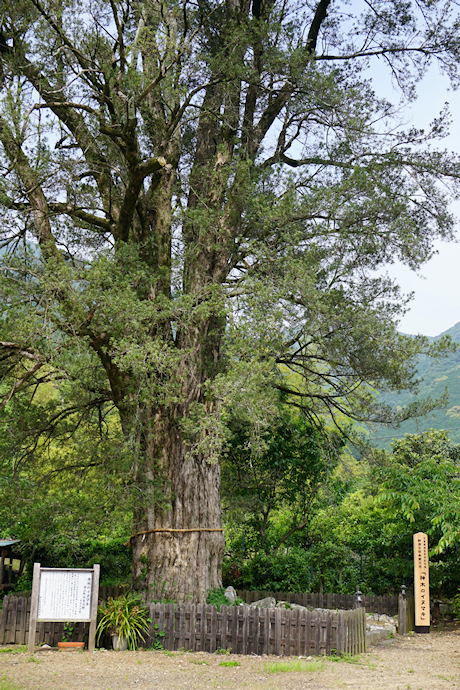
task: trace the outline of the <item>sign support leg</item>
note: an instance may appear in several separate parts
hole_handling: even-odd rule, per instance
[[[94,652],[95,648],[95,641],[97,621],[98,598],[99,594],[99,588],[100,566],[99,564],[93,564],[93,574],[91,598],[91,608],[90,612],[91,620],[89,629],[88,648],[88,652]]]
[[[32,591],[31,598],[31,603],[29,624],[28,645],[28,651],[31,655],[34,651],[38,610],[38,605],[40,582],[40,563],[34,563]]]

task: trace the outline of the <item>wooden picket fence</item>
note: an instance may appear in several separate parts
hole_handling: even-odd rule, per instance
[[[366,651],[366,629],[365,612],[363,608],[347,611],[309,611],[298,609],[289,610],[280,607],[269,609],[244,606],[221,606],[219,610],[213,605],[193,605],[153,604],[150,610],[154,634],[146,642],[147,646],[159,641],[166,650],[204,651],[212,653],[219,649],[228,650],[235,654],[270,654],[281,656],[318,655],[336,653],[358,654]],[[164,631],[164,637],[158,637],[158,631]]]
[[[278,601],[284,601],[308,607],[316,608],[337,609],[345,610],[355,608],[357,605],[356,594],[311,593],[274,592],[253,590],[249,591],[243,590],[237,590],[237,594],[244,602],[249,604],[267,597],[273,597]],[[398,595],[385,595],[381,596],[370,594],[372,595],[361,595],[360,605],[364,607],[368,613],[374,613],[385,614],[393,616],[398,614]]]
[[[26,596],[17,597],[13,595],[8,595],[3,600],[3,605],[0,618],[0,644],[17,644],[26,645],[28,642],[28,638],[31,598]],[[65,622],[46,622],[44,623],[37,623],[35,643],[38,645],[43,644],[48,644],[53,647],[62,639]],[[72,639],[87,641],[89,629],[89,623],[73,623],[73,628]]]
[[[310,593],[277,592],[257,590],[237,590],[237,594],[244,602],[249,604],[266,597],[273,597],[278,601],[284,601],[301,605],[305,607],[347,610],[357,607],[356,594]],[[361,595],[361,604],[367,612],[391,615],[398,615],[399,599],[397,595],[385,595],[381,596],[370,594],[372,595]],[[110,597],[116,597],[130,592],[129,585],[109,586],[101,585],[99,589],[99,601],[106,601]],[[12,593],[16,596],[31,597],[31,591]]]
[[[211,653],[221,649],[237,654],[271,654],[280,656],[319,655],[335,653],[359,654],[366,650],[366,631],[365,610],[361,608],[347,611],[309,611],[297,609],[290,610],[281,608],[267,609],[243,606],[221,606],[220,610],[211,605],[178,605],[157,603],[150,606],[151,627],[149,635],[145,642],[145,647],[160,646],[167,650],[205,651]],[[0,624],[0,644],[27,644],[30,609],[30,598],[9,596],[4,598]],[[63,623],[37,623],[35,643],[55,646],[62,639]],[[80,640],[87,638],[87,624],[76,622],[73,637]]]

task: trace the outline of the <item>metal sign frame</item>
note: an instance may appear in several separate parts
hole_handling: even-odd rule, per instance
[[[35,645],[35,639],[37,622],[90,622],[88,645],[88,649],[91,653],[95,648],[95,642],[99,588],[100,565],[96,564],[91,568],[41,568],[40,563],[34,563],[30,618],[29,623],[28,652],[33,653]],[[63,600],[58,601],[55,611],[50,610],[49,602],[55,592],[59,596],[59,585],[61,585],[61,596],[63,582],[66,586],[65,594],[70,595],[71,599],[68,604]],[[48,578],[47,588],[42,590],[42,576],[45,572],[57,576]],[[89,576],[82,590],[80,581],[85,574]],[[76,611],[78,591],[80,597],[79,601],[80,611]],[[44,612],[39,613],[42,605],[44,606]],[[71,574],[75,574],[79,577],[70,578]],[[63,576],[59,579],[59,573]]]

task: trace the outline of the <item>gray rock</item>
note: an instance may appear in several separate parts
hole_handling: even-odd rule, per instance
[[[265,598],[254,602],[250,604],[251,607],[266,608],[274,608],[276,604],[276,602],[275,598],[271,597],[267,597]]]
[[[234,604],[235,600],[236,600],[237,596],[236,590],[231,586],[228,586],[224,593],[226,598],[232,603],[230,604]]]
[[[394,624],[394,618],[389,616],[390,615],[382,614],[379,617],[379,622],[383,623]]]
[[[377,626],[371,626],[371,629],[366,630],[366,640],[368,645],[371,645],[388,638],[389,632],[384,628]]]
[[[396,619],[392,617],[385,614],[380,615],[378,614],[366,614],[366,626],[368,631],[373,631],[382,630],[382,635],[395,634],[396,632]]]
[[[308,607],[303,606],[298,604],[293,603],[290,605],[293,610],[309,611],[312,610]]]
[[[453,608],[451,604],[449,603],[444,602],[440,602],[439,607],[440,616],[441,615],[453,614]]]

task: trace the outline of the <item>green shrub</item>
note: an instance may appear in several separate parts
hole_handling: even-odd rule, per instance
[[[460,592],[459,592],[454,596],[453,601],[453,609],[456,617],[460,617]]]
[[[46,547],[40,547],[34,550],[33,561],[40,562],[43,567],[81,567],[91,567],[96,563],[100,564],[100,585],[117,585],[129,583],[131,579],[131,551],[126,545],[126,540],[119,538],[108,541],[90,540],[83,542],[68,542],[63,538],[61,543]],[[29,590],[30,587],[23,587]]]
[[[311,564],[309,556],[303,549],[293,548],[287,553],[280,553],[272,554],[258,553],[240,565],[240,571],[237,580],[228,583],[239,589],[250,590],[288,591],[297,592],[311,591]]]

